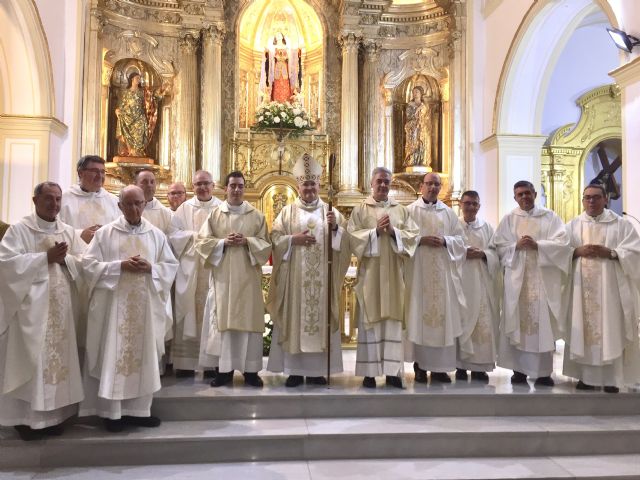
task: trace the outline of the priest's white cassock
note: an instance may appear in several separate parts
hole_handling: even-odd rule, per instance
[[[125,415],[140,417],[149,416],[153,393],[160,389],[159,360],[164,352],[164,341],[167,330],[171,328],[172,319],[166,313],[166,304],[178,265],[164,234],[143,218],[138,225],[131,225],[122,217],[98,230],[85,255],[83,262],[90,295],[87,341],[87,353],[83,375],[86,399],[80,405],[80,415],[98,415],[103,418],[118,419]],[[121,270],[121,262],[138,254],[152,265],[151,274],[137,273]]]
[[[11,226],[0,244],[0,288],[5,311],[0,312],[0,425],[28,425],[35,430],[59,424],[77,412],[77,403],[83,399],[83,393],[76,339],[75,324],[78,315],[76,282],[81,270],[80,257],[86,245],[74,229],[58,220],[51,222],[41,219],[34,213]],[[63,264],[48,263],[46,251],[57,243],[66,242],[68,249]]]
[[[172,218],[172,223],[175,228],[169,236],[173,250],[180,263],[175,283],[175,334],[172,342],[171,353],[172,361],[175,369],[186,370],[197,370],[199,361],[200,343],[205,302],[209,291],[209,269],[195,249],[198,232],[207,219],[212,210],[221,204],[220,200],[214,197],[207,201],[201,201],[194,197],[179,206]]]
[[[563,284],[567,281],[570,268],[571,252],[565,226],[556,214],[545,208],[535,206],[528,211],[516,208],[502,219],[495,232],[493,241],[504,269],[504,292],[498,356],[498,365],[535,378],[551,376],[553,368],[553,354],[556,340],[562,337],[564,324]],[[538,244],[538,250],[516,250],[516,242],[525,235],[532,237]]]
[[[570,291],[567,336],[565,344],[563,374],[582,380],[586,385],[620,387],[640,382],[640,358],[638,332],[640,281],[640,237],[630,222],[606,208],[602,214],[594,218],[584,212],[567,225],[572,248],[588,244],[603,245],[617,252],[617,259],[578,257],[573,262],[572,287]]]
[[[407,263],[407,282],[405,294],[406,341],[405,348],[405,361],[417,362],[421,369],[436,372],[445,372],[455,370],[456,364],[456,338],[462,334],[462,309],[464,305],[464,293],[461,283],[461,270],[466,254],[464,232],[458,218],[452,210],[439,200],[428,204],[421,197],[407,207],[411,217],[419,229],[418,245],[413,256]],[[424,236],[439,236],[445,238],[445,247],[420,246],[419,239]]]
[[[477,217],[473,222],[467,223],[461,220],[465,234],[467,246],[474,247],[483,251],[486,259],[466,259],[462,266],[462,287],[465,293],[465,305],[463,309],[463,332],[458,342],[457,368],[479,372],[490,372],[495,368],[500,312],[502,273],[498,256],[491,243],[494,229],[485,221]]]

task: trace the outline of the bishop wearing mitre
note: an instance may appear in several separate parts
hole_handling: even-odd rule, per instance
[[[80,257],[86,246],[74,228],[61,222],[57,217],[61,206],[62,191],[56,183],[44,182],[35,187],[34,196],[35,212],[11,226],[0,244],[0,356],[0,425],[14,426],[23,440],[35,440],[44,435],[58,435],[62,433],[61,423],[77,412],[77,404],[83,399],[83,393],[76,339],[75,324],[78,320],[78,300],[76,284],[81,270]]]
[[[124,215],[98,230],[83,259],[86,280],[90,294],[87,329],[86,356],[83,375],[86,396],[80,407],[80,416],[97,415],[103,418],[108,431],[121,431],[126,424],[150,427],[159,426],[160,420],[150,415],[153,393],[160,389],[159,360],[164,352],[165,335],[171,327],[172,319],[165,308],[178,265],[164,234],[141,216],[145,206],[143,190],[136,186],[127,186],[120,193],[119,207]]]
[[[268,298],[268,308],[274,323],[274,329],[268,365],[270,371],[288,374],[285,386],[295,387],[303,383],[321,385],[326,384],[327,360],[327,350],[330,350],[331,373],[342,372],[341,342],[338,317],[340,293],[350,258],[344,218],[337,210],[329,210],[328,205],[319,198],[320,181],[323,171],[321,165],[308,154],[304,154],[294,165],[293,173],[296,179],[299,198],[293,203],[284,207],[274,222],[272,232],[274,268]],[[331,328],[330,349],[327,343],[327,336],[329,281],[331,282]],[[329,248],[333,250],[332,277],[328,278],[328,261]]]

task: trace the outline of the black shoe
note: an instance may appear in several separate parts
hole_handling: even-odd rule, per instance
[[[369,377],[365,376],[363,380],[363,387],[368,388],[376,388],[376,381],[374,377]]]
[[[219,372],[216,376],[209,384],[213,387],[220,387],[228,384],[233,382],[234,371],[233,370],[229,372]]]
[[[488,381],[489,379],[488,374],[485,372],[472,371],[471,374],[471,380],[473,380]]]
[[[176,378],[181,378],[194,377],[195,375],[195,371],[193,370],[175,369],[175,374]]]
[[[244,381],[245,385],[247,385],[260,388],[264,385],[263,381],[259,376],[257,372],[246,372],[242,375],[244,376]]]
[[[160,426],[162,422],[161,422],[160,418],[153,416],[144,417],[134,416],[123,416],[121,420],[125,424],[129,425],[142,427],[153,428]]]
[[[602,389],[607,393],[619,393],[619,387],[613,386],[606,386]]]
[[[39,432],[41,432],[46,435],[53,436],[61,436],[64,432],[64,428],[62,424],[58,424],[56,425],[50,426],[39,430]]]
[[[465,381],[468,379],[468,375],[466,370],[459,368],[457,368],[456,371],[455,376],[456,380],[461,380]]]
[[[432,382],[436,381],[442,383],[451,383],[451,379],[447,373],[445,372],[434,372],[432,371],[430,375],[431,376],[431,380]]]
[[[318,385],[327,385],[327,380],[324,376],[320,376],[314,377],[306,376],[305,380],[307,384]]]
[[[414,381],[417,383],[424,383],[424,384],[428,383],[427,372],[419,367],[419,364],[416,362],[414,362],[413,367],[415,375],[415,377]]]
[[[514,384],[526,384],[527,382],[527,377],[524,373],[516,371],[515,370],[513,374],[511,377],[511,383]]]
[[[42,432],[39,430],[35,430],[30,427],[26,425],[17,425],[13,427],[17,432],[20,437],[23,441],[31,441],[38,440],[42,438]]]
[[[403,388],[401,378],[398,376],[393,376],[387,375],[386,377],[385,384],[388,386],[393,386],[393,387],[402,389]]]
[[[553,387],[555,384],[554,380],[550,376],[546,376],[544,377],[540,377],[535,380],[534,385],[536,386],[540,386]]]
[[[287,379],[285,383],[286,388],[287,387],[292,388],[302,385],[304,381],[304,377],[299,375],[290,375]]]
[[[112,433],[117,433],[122,431],[124,427],[124,423],[122,419],[116,419],[116,420],[105,418],[104,421],[104,425],[106,430]]]
[[[216,377],[219,372],[219,368],[217,367],[213,368],[215,369],[209,370],[205,370],[203,373],[203,378],[208,378],[212,379],[216,378]]]
[[[596,390],[596,387],[585,383],[581,380],[577,383],[576,388],[576,390],[580,390],[591,391]]]

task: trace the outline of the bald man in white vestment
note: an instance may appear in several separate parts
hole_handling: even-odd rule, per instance
[[[354,208],[348,224],[351,249],[358,259],[357,283],[355,287],[358,311],[358,339],[355,375],[364,377],[362,385],[366,388],[376,388],[375,376],[386,375],[386,384],[399,388],[404,388],[404,352],[403,348],[405,292],[405,263],[415,251],[417,244],[418,228],[411,218],[408,209],[388,196],[393,173],[383,167],[375,167],[371,181],[372,195]]]
[[[81,269],[80,257],[86,246],[75,229],[57,219],[61,204],[62,192],[58,184],[46,182],[36,186],[34,193],[35,212],[10,227],[0,246],[0,289],[2,295],[0,319],[0,425],[14,426],[23,440],[37,440],[43,435],[60,435],[62,430],[61,422],[77,413],[77,403],[83,399],[83,393],[75,330],[78,312],[76,283]]]
[[[497,336],[500,318],[500,290],[502,271],[497,253],[491,242],[494,230],[487,222],[477,216],[481,206],[479,194],[474,191],[466,191],[461,195],[460,203],[463,216],[461,220],[466,239],[466,259],[462,266],[462,284],[465,295],[465,305],[463,309],[462,334],[458,339],[456,380],[468,380],[467,370],[471,371],[471,380],[489,381],[487,373],[494,370],[497,352]]]
[[[158,200],[155,196],[157,184],[154,172],[149,169],[143,169],[136,172],[134,179],[134,184],[142,189],[145,197],[146,205],[142,215],[148,221],[167,235],[173,231],[172,222],[172,212]]]
[[[411,260],[407,262],[407,283],[405,293],[405,308],[406,328],[405,361],[414,362],[415,382],[427,384],[427,371],[431,372],[431,382],[451,383],[448,372],[456,369],[456,340],[462,333],[462,309],[464,305],[464,294],[461,283],[461,270],[466,252],[464,232],[456,214],[438,198],[442,183],[440,176],[435,173],[429,173],[424,176],[421,186],[421,197],[408,206],[409,214],[419,229],[418,246]]]
[[[564,335],[564,315],[563,286],[568,280],[571,262],[571,250],[567,233],[562,220],[552,211],[534,204],[537,194],[533,185],[527,181],[519,181],[514,184],[514,198],[519,206],[503,218],[496,230],[493,241],[504,269],[504,294],[497,365],[515,371],[510,380],[514,384],[527,384],[527,376],[534,378],[536,386],[554,386],[554,381],[551,376],[553,369],[553,354],[555,350],[555,341]]]
[[[266,263],[271,252],[271,247],[264,214],[244,200],[244,177],[241,172],[235,171],[228,174],[225,180],[226,201],[212,211],[199,233],[196,250],[210,267],[210,289],[205,305],[200,358],[200,364],[205,367],[219,367],[219,372],[210,384],[215,388],[232,383],[234,370],[243,372],[246,386],[262,387],[263,383],[258,374],[262,367],[262,349],[265,311],[262,289],[262,265]]]
[[[274,267],[269,293],[268,308],[274,323],[273,335],[267,368],[273,372],[283,372],[288,376],[284,386],[297,387],[303,383],[319,385],[326,384],[327,361],[328,249],[332,248],[332,268],[330,362],[331,373],[338,373],[343,371],[338,312],[343,281],[351,257],[345,228],[346,222],[338,210],[329,211],[328,206],[318,197],[323,168],[310,154],[305,154],[294,164],[293,173],[296,179],[299,198],[292,204],[285,206],[274,221],[272,233]]]
[[[214,183],[211,174],[206,171],[197,171],[193,178],[194,197],[180,205],[173,216],[172,223],[175,229],[169,236],[173,250],[180,263],[175,285],[175,331],[171,349],[172,362],[177,376],[191,376],[199,367],[199,361],[204,308],[209,289],[210,268],[195,249],[198,233],[212,211],[221,204],[220,200],[213,196]],[[204,376],[208,376],[207,370]]]
[[[166,310],[166,303],[178,266],[164,234],[141,216],[146,202],[142,190],[136,186],[128,186],[121,191],[119,205],[124,215],[97,231],[83,259],[86,280],[90,290],[90,299],[87,338],[87,351],[83,374],[85,398],[80,407],[80,416],[97,415],[103,418],[108,431],[121,431],[125,425],[152,427],[160,425],[160,419],[150,416],[153,393],[160,389],[159,360],[164,352],[164,339],[172,321]]]
[[[606,192],[601,185],[586,186],[583,195],[584,212],[567,225],[571,245],[574,249],[572,285],[570,292],[568,323],[564,354],[563,374],[579,379],[576,389],[593,390],[597,387],[603,387],[606,392],[617,393],[622,386],[635,384],[640,381],[640,360],[638,330],[640,287],[640,237],[631,223],[606,208],[607,198]]]

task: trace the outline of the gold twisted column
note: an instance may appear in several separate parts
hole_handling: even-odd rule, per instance
[[[180,78],[180,96],[179,117],[177,125],[178,134],[177,139],[178,148],[174,176],[174,180],[189,183],[195,173],[196,161],[196,150],[198,99],[197,68],[196,51],[198,43],[198,37],[191,33],[187,33],[181,39],[179,43],[181,58],[179,78]]]
[[[359,196],[358,185],[358,50],[361,38],[353,33],[346,33],[339,38],[342,49],[342,79],[341,102],[341,143],[339,196]]]
[[[381,138],[384,138],[380,134],[380,120],[382,115],[381,100],[381,94],[379,86],[379,79],[377,73],[377,66],[379,58],[380,48],[380,44],[371,40],[367,40],[364,45],[365,55],[363,69],[365,107],[363,149],[363,193],[370,193],[370,183],[369,178],[373,169],[379,165],[379,153],[380,149],[379,144]]]
[[[214,181],[218,183],[222,177],[222,163],[221,144],[222,128],[221,121],[222,117],[221,46],[225,34],[224,25],[213,25],[203,31],[202,89],[201,113],[202,133],[202,168],[211,172]]]

